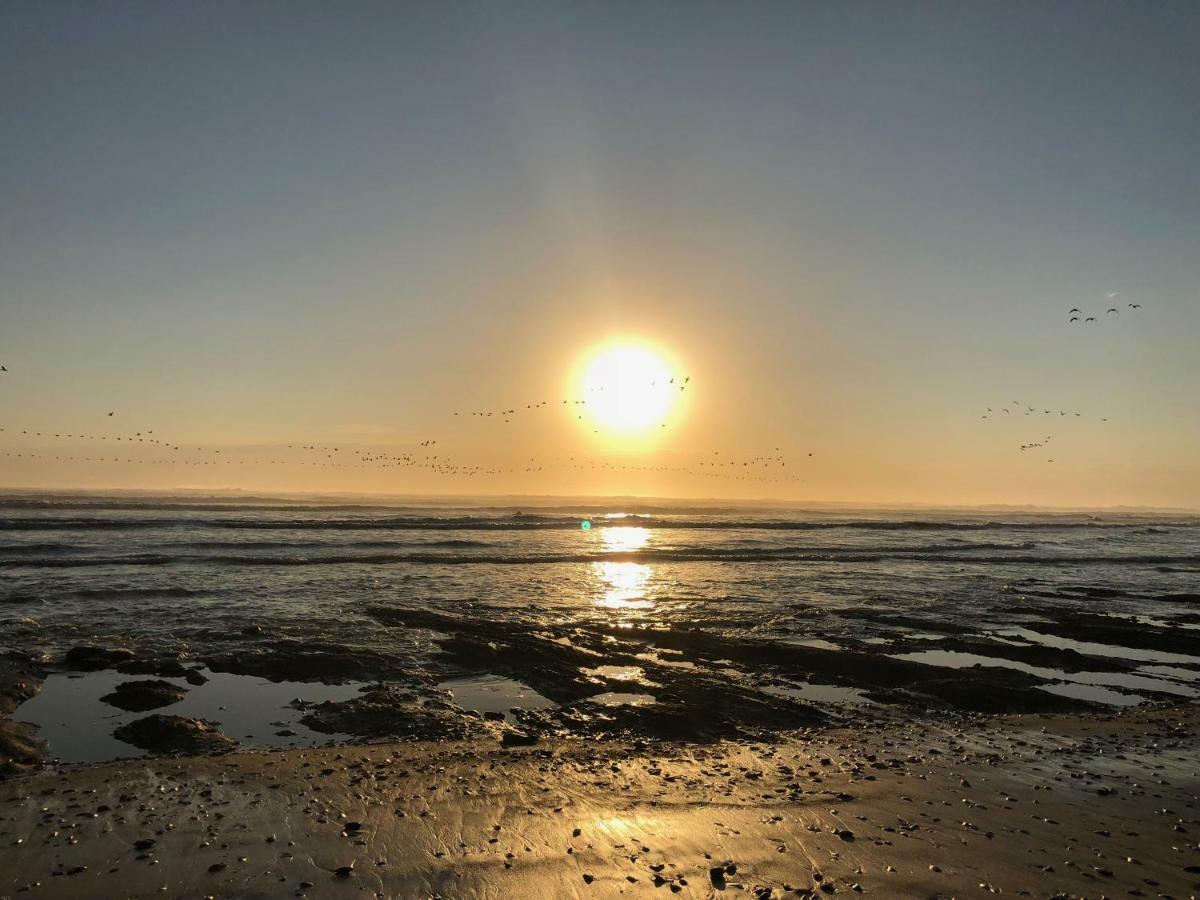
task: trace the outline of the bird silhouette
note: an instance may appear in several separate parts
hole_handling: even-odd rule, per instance
[[[1079,313],[1082,311],[1078,308],[1071,308],[1073,309],[1069,310],[1069,314],[1072,314]]]
[[[1140,309],[1141,307],[1142,309],[1141,304],[1132,303],[1127,304],[1129,308],[1136,309]]]
[[[1080,317],[1078,316],[1072,316],[1069,320],[1069,322],[1076,322],[1080,321]]]
[[[1106,310],[1106,314],[1111,313],[1118,313],[1118,312],[1117,308],[1110,308]]]
[[[1086,324],[1087,323],[1090,322],[1094,322],[1096,321],[1095,317],[1088,317],[1084,320]]]

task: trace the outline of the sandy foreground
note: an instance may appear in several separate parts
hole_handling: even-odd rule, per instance
[[[816,730],[770,744],[648,745],[574,740],[506,750],[492,743],[394,744],[122,761],[70,771],[45,772],[0,783],[0,897],[520,897],[873,895],[879,897],[970,897],[999,894],[1034,897],[1195,897],[1200,891],[1200,713],[1176,707],[1089,718],[1032,716]]]

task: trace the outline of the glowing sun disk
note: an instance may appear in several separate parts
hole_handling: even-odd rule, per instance
[[[613,432],[634,433],[662,425],[676,402],[679,392],[677,385],[671,383],[673,375],[665,361],[649,348],[632,345],[617,345],[600,352],[588,364],[583,373],[582,388],[587,412],[596,425]]]

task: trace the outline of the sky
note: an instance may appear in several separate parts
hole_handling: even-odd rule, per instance
[[[1200,166],[1200,6],[1087,1],[989,4],[803,3],[5,3],[0,10],[0,378],[0,487],[221,489],[454,494],[595,494],[931,504],[1143,505],[1200,508]],[[616,341],[658,348],[673,374],[691,379],[665,425],[634,439],[567,411],[589,354]],[[370,454],[482,467],[474,476],[418,466],[313,466],[327,455],[298,446],[337,447],[342,462]],[[89,460],[100,440],[149,432],[187,449],[123,445],[119,462]],[[549,406],[502,421],[453,412],[518,408],[547,399]],[[698,464],[768,458],[731,477]],[[1069,323],[1075,306],[1099,321]]]

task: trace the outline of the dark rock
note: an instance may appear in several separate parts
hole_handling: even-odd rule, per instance
[[[179,686],[162,680],[125,681],[117,685],[114,691],[101,697],[101,701],[127,711],[145,711],[170,705],[180,701],[185,697],[187,691]]]
[[[538,740],[537,734],[510,731],[504,733],[499,744],[503,747],[530,746],[536,744]]]
[[[505,717],[504,712],[488,711],[483,714],[483,719],[491,721],[504,721]]]
[[[194,754],[224,752],[234,749],[238,743],[220,732],[214,723],[199,719],[156,714],[129,723],[114,730],[114,737],[150,752]]]
[[[448,706],[420,702],[414,692],[392,685],[373,685],[352,699],[339,702],[328,701],[306,707],[301,722],[312,730],[327,734],[345,733],[367,738],[416,738],[429,739],[465,737],[463,719]]]
[[[197,669],[188,669],[183,676],[188,683],[192,685],[197,686],[207,683],[209,679]]]
[[[92,646],[80,646],[69,649],[64,658],[65,667],[78,671],[96,671],[111,668],[120,663],[128,661],[134,658],[133,652],[127,649],[119,648],[104,648]]]
[[[340,879],[349,879],[353,873],[353,865],[345,865],[347,866],[342,866],[335,870],[334,875]]]
[[[328,683],[398,677],[406,674],[404,667],[394,658],[366,647],[353,647],[331,642],[288,640],[272,641],[269,646],[262,644],[205,658],[204,662],[211,671],[258,676],[275,681],[318,681]]]
[[[1108,644],[1131,648],[1200,656],[1200,632],[1171,626],[1153,626],[1131,618],[1063,611],[1056,613],[1057,622],[1040,622],[1032,626],[1034,630],[1074,640]]]
[[[157,675],[161,677],[186,677],[188,671],[178,659],[170,658],[152,658],[148,659],[133,659],[118,663],[115,668],[123,674],[150,675]]]
[[[9,720],[4,717],[40,690],[42,683],[42,673],[40,667],[31,660],[20,654],[10,653],[0,656],[0,777],[23,773],[40,765],[46,749],[44,742],[37,740],[33,727]]]

